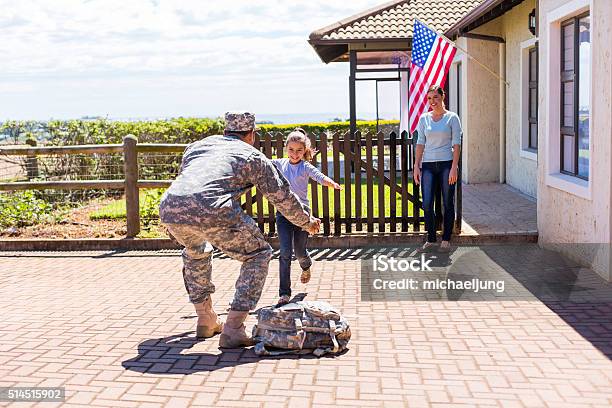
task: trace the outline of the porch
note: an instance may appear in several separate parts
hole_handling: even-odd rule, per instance
[[[535,199],[524,194],[507,184],[493,183],[462,185],[463,201],[463,215],[461,235],[506,234],[537,234],[537,203]]]

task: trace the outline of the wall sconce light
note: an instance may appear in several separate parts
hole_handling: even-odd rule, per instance
[[[529,15],[529,31],[534,35],[536,35],[536,12],[534,8]]]

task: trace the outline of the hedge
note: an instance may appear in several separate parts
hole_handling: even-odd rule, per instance
[[[0,124],[0,134],[11,143],[23,142],[28,138],[33,138],[50,145],[68,145],[121,143],[124,135],[133,134],[138,138],[139,142],[156,143],[189,143],[211,135],[223,133],[224,123],[222,119],[198,118],[173,118],[175,119],[148,121],[126,122],[103,119],[89,120],[72,120],[66,121],[52,120],[47,122],[27,121],[8,121]],[[266,124],[258,125],[264,132],[289,132],[296,127],[300,127],[310,133],[332,132],[336,131],[345,132],[349,130],[349,122],[331,122],[327,123],[276,124]],[[376,121],[357,121],[357,129],[362,132],[376,132]],[[396,128],[399,121],[379,121],[379,125],[387,132],[391,128]]]

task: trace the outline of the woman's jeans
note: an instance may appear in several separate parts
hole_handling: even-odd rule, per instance
[[[308,269],[312,266],[312,261],[307,251],[306,246],[308,238],[308,233],[292,223],[279,213],[276,213],[276,223],[280,244],[280,284],[279,295],[282,296],[284,295],[291,296],[291,284],[290,271],[292,256],[294,250],[297,259],[303,271]]]
[[[425,225],[427,232],[427,242],[436,242],[436,226],[434,210],[435,193],[438,185],[441,187],[444,213],[443,216],[443,241],[450,241],[452,231],[455,217],[454,199],[455,185],[448,185],[449,175],[452,165],[452,161],[438,161],[434,162],[423,162],[421,169],[421,181],[423,201],[423,207],[425,219]]]

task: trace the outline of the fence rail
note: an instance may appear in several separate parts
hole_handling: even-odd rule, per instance
[[[322,172],[344,186],[344,191],[334,190],[330,192],[326,187],[319,187],[314,181],[310,181],[312,214],[322,220],[324,235],[340,235],[364,231],[374,233],[421,231],[421,203],[418,189],[412,178],[412,164],[414,160],[414,139],[405,132],[401,136],[394,133],[386,135],[381,132],[351,135],[347,133],[309,135],[312,145],[317,151],[314,161]],[[140,232],[139,189],[166,188],[171,184],[171,180],[157,180],[139,179],[139,154],[152,153],[182,153],[187,144],[162,144],[138,143],[134,136],[126,136],[122,144],[67,146],[36,146],[0,147],[0,156],[25,156],[28,169],[28,177],[35,180],[38,172],[38,157],[49,155],[86,155],[123,154],[123,179],[103,180],[63,180],[0,182],[0,191],[57,189],[62,190],[97,189],[124,190],[127,215],[127,237],[134,237]],[[264,197],[255,190],[255,194],[247,191],[242,200],[242,207],[257,223],[260,229],[270,235],[275,235],[274,206],[268,202],[264,207]],[[256,134],[254,147],[259,149],[269,158],[282,158],[284,153],[284,134]],[[461,183],[457,184],[457,225],[461,226]],[[439,198],[436,202],[437,209],[441,208]]]

